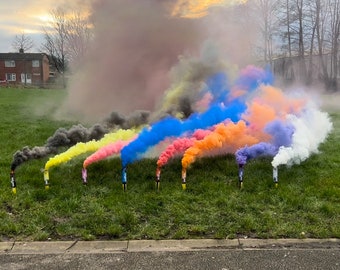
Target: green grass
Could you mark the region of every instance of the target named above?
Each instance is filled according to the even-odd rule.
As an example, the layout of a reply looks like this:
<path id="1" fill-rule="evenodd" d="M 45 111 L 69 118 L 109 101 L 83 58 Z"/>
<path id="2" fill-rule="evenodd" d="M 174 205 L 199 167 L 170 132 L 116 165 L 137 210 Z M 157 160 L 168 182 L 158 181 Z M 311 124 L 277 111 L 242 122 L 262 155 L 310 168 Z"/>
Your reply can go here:
<path id="1" fill-rule="evenodd" d="M 275 189 L 272 182 L 272 170 L 269 159 L 263 158 L 250 161 L 245 167 L 244 176 L 244 188 L 239 190 L 237 184 L 237 167 L 233 155 L 200 159 L 187 171 L 187 190 L 183 191 L 181 187 L 181 166 L 179 158 L 173 160 L 163 168 L 161 178 L 161 190 L 156 192 L 154 182 L 154 175 L 156 167 L 156 159 L 143 159 L 130 165 L 128 169 L 128 190 L 124 194 L 120 180 L 121 162 L 118 157 L 92 164 L 88 169 L 88 186 L 83 186 L 81 182 L 81 169 L 84 156 L 78 157 L 65 164 L 50 169 L 50 189 L 46 191 L 41 171 L 48 158 L 32 160 L 21 165 L 16 169 L 17 187 L 17 195 L 12 194 L 9 180 L 10 166 L 14 152 L 27 145 L 31 147 L 44 145 L 47 139 L 59 127 L 69 128 L 74 122 L 52 120 L 51 116 L 67 93 L 61 90 L 23 89 L 0 89 L 0 112 L 1 116 L 0 151 L 0 239 L 30 240 L 113 239 L 162 239 L 255 237 L 262 238 L 294 238 L 311 237 L 315 238 L 340 237 L 340 113 L 332 112 L 331 116 L 335 127 L 325 143 L 320 146 L 320 153 L 312 156 L 300 165 L 279 168 L 279 187 Z"/>

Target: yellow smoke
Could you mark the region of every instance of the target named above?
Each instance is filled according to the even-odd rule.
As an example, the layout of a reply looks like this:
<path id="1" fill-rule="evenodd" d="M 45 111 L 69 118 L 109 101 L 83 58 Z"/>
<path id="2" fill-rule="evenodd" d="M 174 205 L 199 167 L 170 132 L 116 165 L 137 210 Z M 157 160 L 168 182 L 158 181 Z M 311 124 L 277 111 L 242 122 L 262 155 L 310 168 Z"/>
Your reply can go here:
<path id="1" fill-rule="evenodd" d="M 243 4 L 247 2 L 247 0 L 178 0 L 174 6 L 171 15 L 174 16 L 186 18 L 198 18 L 206 16 L 208 13 L 208 9 L 215 6 L 229 6 L 239 4 Z"/>
<path id="2" fill-rule="evenodd" d="M 126 129 L 128 130 L 121 129 L 115 132 L 110 133 L 106 134 L 102 139 L 97 141 L 93 140 L 85 143 L 84 142 L 80 142 L 70 148 L 64 152 L 55 156 L 50 158 L 45 165 L 45 170 L 47 170 L 53 166 L 59 165 L 59 164 L 67 162 L 73 158 L 87 152 L 95 152 L 100 148 L 116 141 L 121 140 L 129 140 L 139 132 L 140 128 L 136 129 Z"/>

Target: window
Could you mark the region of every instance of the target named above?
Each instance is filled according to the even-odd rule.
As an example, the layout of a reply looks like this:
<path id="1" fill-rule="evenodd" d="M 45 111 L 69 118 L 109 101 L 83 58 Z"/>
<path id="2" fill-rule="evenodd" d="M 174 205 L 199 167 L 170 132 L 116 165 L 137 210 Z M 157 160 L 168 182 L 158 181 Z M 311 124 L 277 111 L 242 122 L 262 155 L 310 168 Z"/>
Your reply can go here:
<path id="1" fill-rule="evenodd" d="M 6 80 L 9 81 L 16 81 L 16 74 L 14 73 L 6 73 Z"/>
<path id="2" fill-rule="evenodd" d="M 38 60 L 32 60 L 32 67 L 40 67 L 40 61 Z"/>
<path id="3" fill-rule="evenodd" d="M 13 60 L 6 60 L 5 63 L 5 67 L 15 67 L 15 61 Z"/>

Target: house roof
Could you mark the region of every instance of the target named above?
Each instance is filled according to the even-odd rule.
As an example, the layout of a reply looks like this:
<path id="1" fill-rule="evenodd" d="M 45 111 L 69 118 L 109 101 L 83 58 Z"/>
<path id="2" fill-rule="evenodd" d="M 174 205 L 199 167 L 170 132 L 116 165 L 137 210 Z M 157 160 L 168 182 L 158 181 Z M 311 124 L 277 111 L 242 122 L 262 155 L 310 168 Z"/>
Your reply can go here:
<path id="1" fill-rule="evenodd" d="M 24 60 L 39 60 L 43 59 L 44 56 L 48 56 L 44 53 L 0 53 L 0 60 Z"/>

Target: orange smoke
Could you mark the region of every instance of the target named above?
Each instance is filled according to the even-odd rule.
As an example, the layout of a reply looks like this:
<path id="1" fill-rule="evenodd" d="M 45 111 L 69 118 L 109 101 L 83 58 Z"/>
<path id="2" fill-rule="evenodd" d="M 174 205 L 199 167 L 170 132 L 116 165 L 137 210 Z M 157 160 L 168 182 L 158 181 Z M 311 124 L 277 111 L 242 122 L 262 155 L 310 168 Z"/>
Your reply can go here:
<path id="1" fill-rule="evenodd" d="M 263 93 L 260 97 L 263 101 L 264 102 L 271 105 L 276 110 L 277 114 L 277 116 L 281 118 L 287 115 L 287 114 L 294 113 L 294 114 L 298 113 L 301 109 L 301 108 L 305 106 L 307 101 L 306 98 L 299 98 L 289 97 L 289 95 L 285 95 L 281 90 L 273 86 L 266 85 L 262 85 L 261 89 Z"/>
<path id="2" fill-rule="evenodd" d="M 255 101 L 248 105 L 248 108 L 246 113 L 243 118 L 245 120 L 249 123 L 249 129 L 251 130 L 251 134 L 253 134 L 253 135 L 261 140 L 266 141 L 270 139 L 270 135 L 266 134 L 263 130 L 267 123 L 275 119 L 276 117 L 276 113 L 273 107 L 270 106 L 270 105 Z"/>
<path id="3" fill-rule="evenodd" d="M 251 130 L 251 134 L 263 141 L 267 141 L 270 139 L 270 135 L 264 132 L 264 128 L 267 123 L 276 119 L 280 119 L 284 120 L 287 114 L 292 113 L 298 113 L 303 106 L 305 105 L 306 101 L 305 99 L 291 98 L 287 96 L 279 89 L 272 86 L 262 85 L 260 88 L 261 93 L 254 99 L 248 104 L 248 108 L 242 118 L 249 123 L 249 129 Z"/>
<path id="4" fill-rule="evenodd" d="M 239 148 L 245 145 L 252 145 L 258 142 L 258 139 L 250 135 L 248 128 L 245 122 L 241 120 L 237 123 L 230 122 L 226 124 L 224 123 L 218 124 L 213 132 L 208 135 L 202 140 L 194 142 L 193 146 L 187 149 L 184 154 L 182 160 L 182 166 L 184 170 L 191 164 L 199 157 L 203 156 L 207 152 L 215 150 L 223 147 L 227 145 L 231 152 L 235 152 Z"/>
<path id="5" fill-rule="evenodd" d="M 178 0 L 174 6 L 174 7 L 171 14 L 173 16 L 177 16 L 187 18 L 198 18 L 206 16 L 208 12 L 208 9 L 214 6 L 222 6 L 238 4 L 242 4 L 246 2 L 246 0 Z"/>

